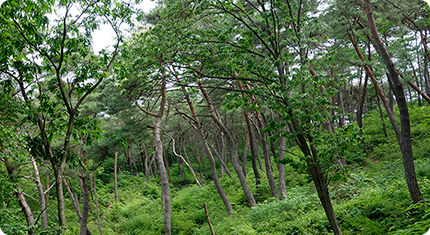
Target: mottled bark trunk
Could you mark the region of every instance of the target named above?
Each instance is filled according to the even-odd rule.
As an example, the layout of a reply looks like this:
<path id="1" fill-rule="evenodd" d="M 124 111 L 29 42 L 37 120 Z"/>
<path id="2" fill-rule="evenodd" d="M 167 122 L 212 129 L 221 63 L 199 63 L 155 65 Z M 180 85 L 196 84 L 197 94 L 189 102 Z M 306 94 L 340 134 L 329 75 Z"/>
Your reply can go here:
<path id="1" fill-rule="evenodd" d="M 68 183 L 67 184 L 67 180 L 63 178 L 63 181 L 67 191 L 68 192 L 71 199 L 76 213 L 80 221 L 81 221 L 82 217 L 82 215 L 79 207 L 79 203 L 77 199 L 71 189 Z"/>
<path id="2" fill-rule="evenodd" d="M 21 209 L 25 216 L 27 223 L 28 226 L 34 226 L 35 224 L 34 217 L 32 213 L 31 209 L 26 201 L 26 200 L 23 193 L 19 188 L 18 184 L 16 182 L 14 185 L 14 193 L 18 200 L 19 205 Z M 11 166 L 9 158 L 5 158 L 1 160 L 5 162 L 7 173 L 8 171 L 8 176 L 9 180 L 14 181 L 16 176 L 15 175 L 15 168 Z M 33 235 L 36 233 L 35 228 L 31 228 L 27 231 L 29 235 Z M 0 150 L 4 151 L 1 147 Z M 0 146 L 2 146 L 1 144 L 0 142 Z"/>
<path id="3" fill-rule="evenodd" d="M 29 226 L 34 226 L 35 224 L 34 217 L 30 208 L 25 199 L 24 195 L 22 191 L 16 191 L 15 194 L 17 196 L 18 200 L 18 202 L 26 218 L 27 224 Z M 28 230 L 28 234 L 31 235 L 35 234 L 36 233 L 35 228 L 31 228 Z"/>
<path id="4" fill-rule="evenodd" d="M 38 190 L 39 196 L 40 209 L 41 211 L 42 227 L 43 229 L 47 229 L 48 227 L 48 223 L 46 209 L 47 209 L 46 206 L 44 193 L 43 186 L 41 182 L 38 167 L 36 161 L 35 162 L 34 157 L 31 158 L 31 159 L 33 167 L 34 173 L 35 171 L 36 186 Z"/>
<path id="5" fill-rule="evenodd" d="M 64 201 L 63 184 L 62 182 L 63 178 L 63 171 L 60 166 L 59 166 L 55 163 L 53 163 L 54 173 L 56 182 L 55 187 L 56 187 L 57 205 L 58 214 L 59 222 L 59 226 L 63 227 L 66 225 L 65 216 L 65 205 Z M 51 162 L 56 162 L 56 160 L 51 158 Z M 64 229 L 62 229 L 63 234 L 64 233 Z"/>
<path id="6" fill-rule="evenodd" d="M 164 162 L 165 156 L 164 158 L 164 153 L 162 139 L 162 127 L 161 129 L 162 122 L 162 118 L 164 110 L 166 103 L 166 79 L 163 72 L 162 77 L 161 95 L 162 99 L 160 104 L 160 108 L 156 116 L 154 128 L 154 140 L 159 173 L 160 175 L 160 181 L 162 192 L 163 211 L 164 217 L 164 235 L 171 235 L 171 208 L 170 193 L 168 177 L 166 171 L 167 160 L 166 162 Z"/>

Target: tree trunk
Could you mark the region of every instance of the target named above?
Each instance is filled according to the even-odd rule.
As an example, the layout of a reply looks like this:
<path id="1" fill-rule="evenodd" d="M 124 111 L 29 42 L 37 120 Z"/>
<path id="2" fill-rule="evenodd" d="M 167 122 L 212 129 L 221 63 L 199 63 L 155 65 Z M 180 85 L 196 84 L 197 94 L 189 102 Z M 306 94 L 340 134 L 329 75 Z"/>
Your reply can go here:
<path id="1" fill-rule="evenodd" d="M 397 105 L 399 106 L 401 125 L 401 136 L 398 138 L 402 154 L 406 180 L 411 197 L 414 203 L 422 201 L 423 199 L 417 180 L 415 170 L 412 148 L 409 114 L 408 108 L 403 89 L 403 85 L 399 78 L 399 75 L 390 56 L 387 51 L 378 33 L 371 5 L 370 0 L 364 0 L 365 10 L 367 15 L 369 28 L 372 34 L 375 43 L 390 74 L 390 78 L 393 82 L 394 88 L 393 90 L 396 96 Z"/>
<path id="2" fill-rule="evenodd" d="M 94 171 L 94 196 L 96 209 L 98 225 L 99 230 L 99 234 L 102 235 L 102 229 L 100 216 L 98 203 L 97 199 L 96 182 L 96 171 Z"/>
<path id="3" fill-rule="evenodd" d="M 67 191 L 68 192 L 71 199 L 77 215 L 80 221 L 82 220 L 82 215 L 79 207 L 79 203 L 77 199 L 74 195 L 74 194 L 71 189 L 65 178 L 63 178 L 63 181 Z"/>
<path id="4" fill-rule="evenodd" d="M 398 140 L 400 139 L 400 131 L 394 117 L 394 115 L 389 105 L 385 96 L 380 87 L 369 66 L 368 65 L 364 65 L 366 72 L 371 79 L 376 91 L 381 99 L 382 102 L 389 118 L 391 124 Z M 356 52 L 360 59 L 364 62 L 365 60 L 361 52 L 356 44 L 352 34 L 348 33 L 348 35 L 353 45 Z"/>
<path id="5" fill-rule="evenodd" d="M 34 226 L 35 224 L 34 217 L 32 213 L 31 209 L 26 201 L 26 200 L 22 191 L 18 189 L 20 188 L 19 187 L 16 182 L 14 185 L 14 193 L 18 200 L 19 205 L 21 209 L 25 216 L 27 223 L 28 226 Z M 8 171 L 8 176 L 9 180 L 14 181 L 16 176 L 15 175 L 15 169 L 12 165 L 11 167 L 10 160 L 7 158 L 3 158 L 5 159 L 1 159 L 5 162 L 7 173 Z M 28 235 L 32 235 L 36 233 L 35 228 L 32 228 L 28 230 Z M 4 151 L 3 148 L 2 151 Z"/>
<path id="6" fill-rule="evenodd" d="M 322 204 L 327 217 L 335 235 L 343 235 L 338 224 L 330 198 L 328 190 L 326 183 L 319 161 L 318 156 L 315 145 L 313 144 L 314 140 L 310 136 L 308 140 L 312 150 L 312 153 L 310 149 L 307 142 L 303 134 L 299 133 L 297 137 L 297 142 L 300 148 L 304 154 L 306 159 L 307 165 L 311 175 L 317 191 L 320 200 Z M 293 119 L 293 127 L 296 131 L 298 128 L 298 122 Z"/>
<path id="7" fill-rule="evenodd" d="M 345 120 L 344 115 L 345 111 L 344 110 L 344 106 L 343 99 L 341 91 L 340 90 L 337 94 L 338 106 L 339 106 L 341 110 L 341 114 L 342 114 L 339 119 L 339 123 L 338 124 L 339 128 L 340 128 L 345 125 Z"/>
<path id="8" fill-rule="evenodd" d="M 388 138 L 385 122 L 382 111 L 380 103 L 380 99 L 376 93 L 376 96 L 377 104 L 381 120 L 384 134 L 385 138 Z"/>
<path id="9" fill-rule="evenodd" d="M 156 157 L 158 164 L 158 168 L 160 175 L 160 180 L 162 191 L 162 196 L 164 219 L 164 235 L 171 235 L 171 209 L 170 194 L 169 183 L 166 171 L 167 162 L 164 162 L 164 153 L 162 139 L 162 128 L 161 130 L 163 112 L 166 104 L 166 79 L 163 71 L 162 78 L 161 94 L 162 100 L 161 100 L 159 112 L 157 113 L 154 128 L 154 141 L 155 145 Z"/>
<path id="10" fill-rule="evenodd" d="M 17 196 L 19 204 L 26 218 L 28 227 L 29 226 L 34 226 L 35 224 L 33 215 L 30 208 L 25 199 L 24 195 L 22 191 L 16 191 L 15 194 Z M 31 235 L 35 234 L 35 228 L 32 228 L 28 230 L 28 234 Z"/>
<path id="11" fill-rule="evenodd" d="M 229 143 L 229 147 L 232 158 L 232 163 L 235 170 L 237 174 L 243 190 L 246 197 L 251 208 L 252 207 L 256 206 L 255 200 L 249 187 L 239 162 L 235 141 L 232 136 L 229 132 L 227 128 L 223 125 L 213 106 L 211 99 L 207 93 L 200 80 L 197 81 L 197 82 L 200 89 L 208 104 L 208 108 L 211 115 L 215 123 L 219 127 L 226 137 Z"/>
<path id="12" fill-rule="evenodd" d="M 272 197 L 277 198 L 278 194 L 275 179 L 274 181 L 273 172 L 272 174 L 273 168 L 271 163 L 270 154 L 270 153 L 267 141 L 267 134 L 263 133 L 260 131 L 264 128 L 258 111 L 256 111 L 256 116 L 258 123 L 260 129 L 258 132 L 259 134 L 263 149 L 263 155 L 265 163 L 266 172 L 266 176 L 267 176 L 270 188 Z"/>
<path id="13" fill-rule="evenodd" d="M 287 193 L 285 179 L 285 166 L 284 164 L 280 164 L 278 163 L 279 178 L 278 180 L 280 195 L 280 199 L 282 200 L 286 199 Z M 280 139 L 279 140 L 279 148 L 280 146 L 279 155 L 279 159 L 281 160 L 285 159 L 287 145 L 286 142 L 286 137 L 285 137 L 281 135 Z M 286 132 L 286 128 L 284 128 L 280 131 L 285 132 Z"/>
<path id="14" fill-rule="evenodd" d="M 47 229 L 48 227 L 47 215 L 46 210 L 47 209 L 46 206 L 44 193 L 43 186 L 40 179 L 38 167 L 36 162 L 34 159 L 34 157 L 31 157 L 31 159 L 33 167 L 35 173 L 36 185 L 38 190 L 39 196 L 40 208 L 41 212 L 42 226 L 43 229 Z"/>
<path id="15" fill-rule="evenodd" d="M 362 132 L 362 126 L 363 110 L 366 97 L 367 93 L 367 88 L 369 75 L 366 72 L 365 79 L 362 90 L 361 95 L 359 98 L 358 104 L 357 115 L 357 123 L 360 129 L 361 134 Z"/>
<path id="16" fill-rule="evenodd" d="M 86 171 L 86 152 L 82 147 L 82 163 L 83 161 L 82 175 L 80 176 L 81 180 L 82 191 L 83 203 L 81 222 L 80 231 L 80 235 L 91 235 L 91 233 L 87 226 L 87 224 L 89 213 L 89 194 L 88 179 Z M 85 136 L 83 139 L 83 143 L 85 146 Z"/>
<path id="17" fill-rule="evenodd" d="M 245 119 L 248 131 L 249 137 L 250 146 L 251 154 L 251 162 L 255 178 L 256 182 L 255 182 L 257 189 L 260 184 L 261 177 L 259 173 L 259 170 L 257 166 L 257 153 L 259 150 L 255 140 L 255 136 L 252 125 L 251 124 L 250 118 L 247 112 L 243 112 Z"/>
<path id="18" fill-rule="evenodd" d="M 248 143 L 250 143 L 249 139 L 249 135 L 247 129 L 245 129 L 245 133 L 246 139 L 244 151 L 242 161 L 242 170 L 246 178 L 246 166 L 248 150 L 250 144 Z"/>
<path id="19" fill-rule="evenodd" d="M 118 151 L 115 152 L 114 161 L 114 190 L 115 202 L 118 203 L 118 198 L 117 181 L 117 163 L 118 155 Z"/>
<path id="20" fill-rule="evenodd" d="M 62 173 L 63 175 L 63 169 L 62 171 L 61 167 L 56 164 L 57 160 L 52 158 L 51 161 L 52 165 L 54 169 L 54 173 L 56 182 L 55 188 L 56 187 L 57 204 L 58 210 L 59 226 L 63 228 L 66 224 L 65 223 L 65 206 L 64 201 L 63 184 L 62 182 L 63 178 Z M 62 229 L 62 233 L 64 233 L 64 229 Z"/>

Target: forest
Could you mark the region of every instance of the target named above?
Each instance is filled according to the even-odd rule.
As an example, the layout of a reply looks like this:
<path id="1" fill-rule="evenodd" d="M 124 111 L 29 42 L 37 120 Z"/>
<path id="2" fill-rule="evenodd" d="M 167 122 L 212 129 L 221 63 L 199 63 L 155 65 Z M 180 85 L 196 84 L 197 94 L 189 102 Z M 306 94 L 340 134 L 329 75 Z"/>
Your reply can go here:
<path id="1" fill-rule="evenodd" d="M 166 235 L 235 234 L 239 235 L 314 234 L 377 234 L 425 234 L 430 229 L 430 90 L 428 38 L 430 34 L 429 5 L 423 1 L 371 0 L 159 0 L 155 8 L 145 11 L 140 0 L 8 0 L 0 6 L 0 229 L 7 235 L 94 234 Z M 94 32 L 106 26 L 116 36 L 103 42 L 94 40 Z M 109 43 L 100 50 L 95 48 L 104 43 Z"/>

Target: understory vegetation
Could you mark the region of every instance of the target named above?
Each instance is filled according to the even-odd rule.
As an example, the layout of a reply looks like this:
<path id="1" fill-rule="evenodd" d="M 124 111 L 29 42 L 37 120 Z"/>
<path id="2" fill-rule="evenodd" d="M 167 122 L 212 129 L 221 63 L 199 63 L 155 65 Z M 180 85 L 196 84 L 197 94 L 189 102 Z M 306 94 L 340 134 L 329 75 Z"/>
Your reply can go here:
<path id="1" fill-rule="evenodd" d="M 422 1 L 378 0 L 159 0 L 151 10 L 144 9 L 145 0 L 6 0 L 0 8 L 0 228 L 7 234 L 49 235 L 66 234 L 134 235 L 247 234 L 269 235 L 284 234 L 346 235 L 365 234 L 422 234 L 430 228 L 430 54 L 428 47 L 430 31 L 429 5 Z M 98 41 L 96 34 L 109 31 L 112 35 Z"/>
<path id="2" fill-rule="evenodd" d="M 233 206 L 234 213 L 231 217 L 225 212 L 222 202 L 218 197 L 214 184 L 209 179 L 204 187 L 198 187 L 190 178 L 185 182 L 175 167 L 171 165 L 172 233 L 184 235 L 193 234 L 211 234 L 202 203 L 206 203 L 214 231 L 218 234 L 236 234 L 240 235 L 263 234 L 330 234 L 330 227 L 318 198 L 314 187 L 305 173 L 296 170 L 288 163 L 286 169 L 287 199 L 278 200 L 271 197 L 267 182 L 264 178 L 259 188 L 251 187 L 259 205 L 249 209 L 237 178 L 222 177 L 221 182 Z M 377 112 L 371 112 L 364 117 L 364 142 L 366 155 L 359 151 L 347 153 L 347 170 L 331 184 L 330 191 L 339 223 L 344 234 L 390 234 L 394 235 L 423 234 L 430 228 L 430 207 L 428 203 L 412 204 L 406 186 L 400 152 L 393 132 L 388 134 L 388 139 L 383 136 L 381 121 Z M 97 194 L 101 217 L 102 230 L 104 234 L 157 235 L 163 233 L 163 217 L 159 179 L 154 178 L 146 183 L 144 176 L 137 176 L 129 168 L 118 174 L 118 203 L 114 203 L 113 162 L 108 160 L 102 164 L 102 171 L 97 172 Z M 430 202 L 430 145 L 425 144 L 430 142 L 430 119 L 422 118 L 430 116 L 430 107 L 415 107 L 411 112 L 411 119 L 418 178 L 425 200 Z M 7 234 L 26 234 L 18 204 L 9 209 L 0 209 L 2 216 L 2 229 Z M 79 223 L 70 200 L 69 200 L 66 205 L 68 222 L 66 234 L 76 234 L 79 230 Z M 91 204 L 88 228 L 95 234 L 98 229 L 95 204 Z M 250 182 L 255 181 L 250 173 L 249 178 Z M 28 201 L 37 207 L 37 201 Z M 251 167 L 248 163 L 246 171 L 251 171 Z M 191 172 L 187 171 L 187 176 L 191 177 Z"/>

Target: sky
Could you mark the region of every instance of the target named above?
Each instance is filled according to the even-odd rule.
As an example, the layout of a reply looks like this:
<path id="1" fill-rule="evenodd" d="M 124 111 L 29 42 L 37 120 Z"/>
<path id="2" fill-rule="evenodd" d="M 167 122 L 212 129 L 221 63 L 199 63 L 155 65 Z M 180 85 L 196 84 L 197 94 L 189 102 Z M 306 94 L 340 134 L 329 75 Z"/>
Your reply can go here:
<path id="1" fill-rule="evenodd" d="M 114 44 L 114 39 L 116 35 L 115 34 L 112 28 L 108 25 L 102 25 L 99 30 L 97 30 L 92 34 L 93 38 L 93 48 L 96 53 L 105 48 Z M 157 5 L 157 2 L 153 0 L 142 0 L 142 1 L 139 6 L 139 8 L 143 10 L 144 12 L 148 12 L 152 9 Z"/>

